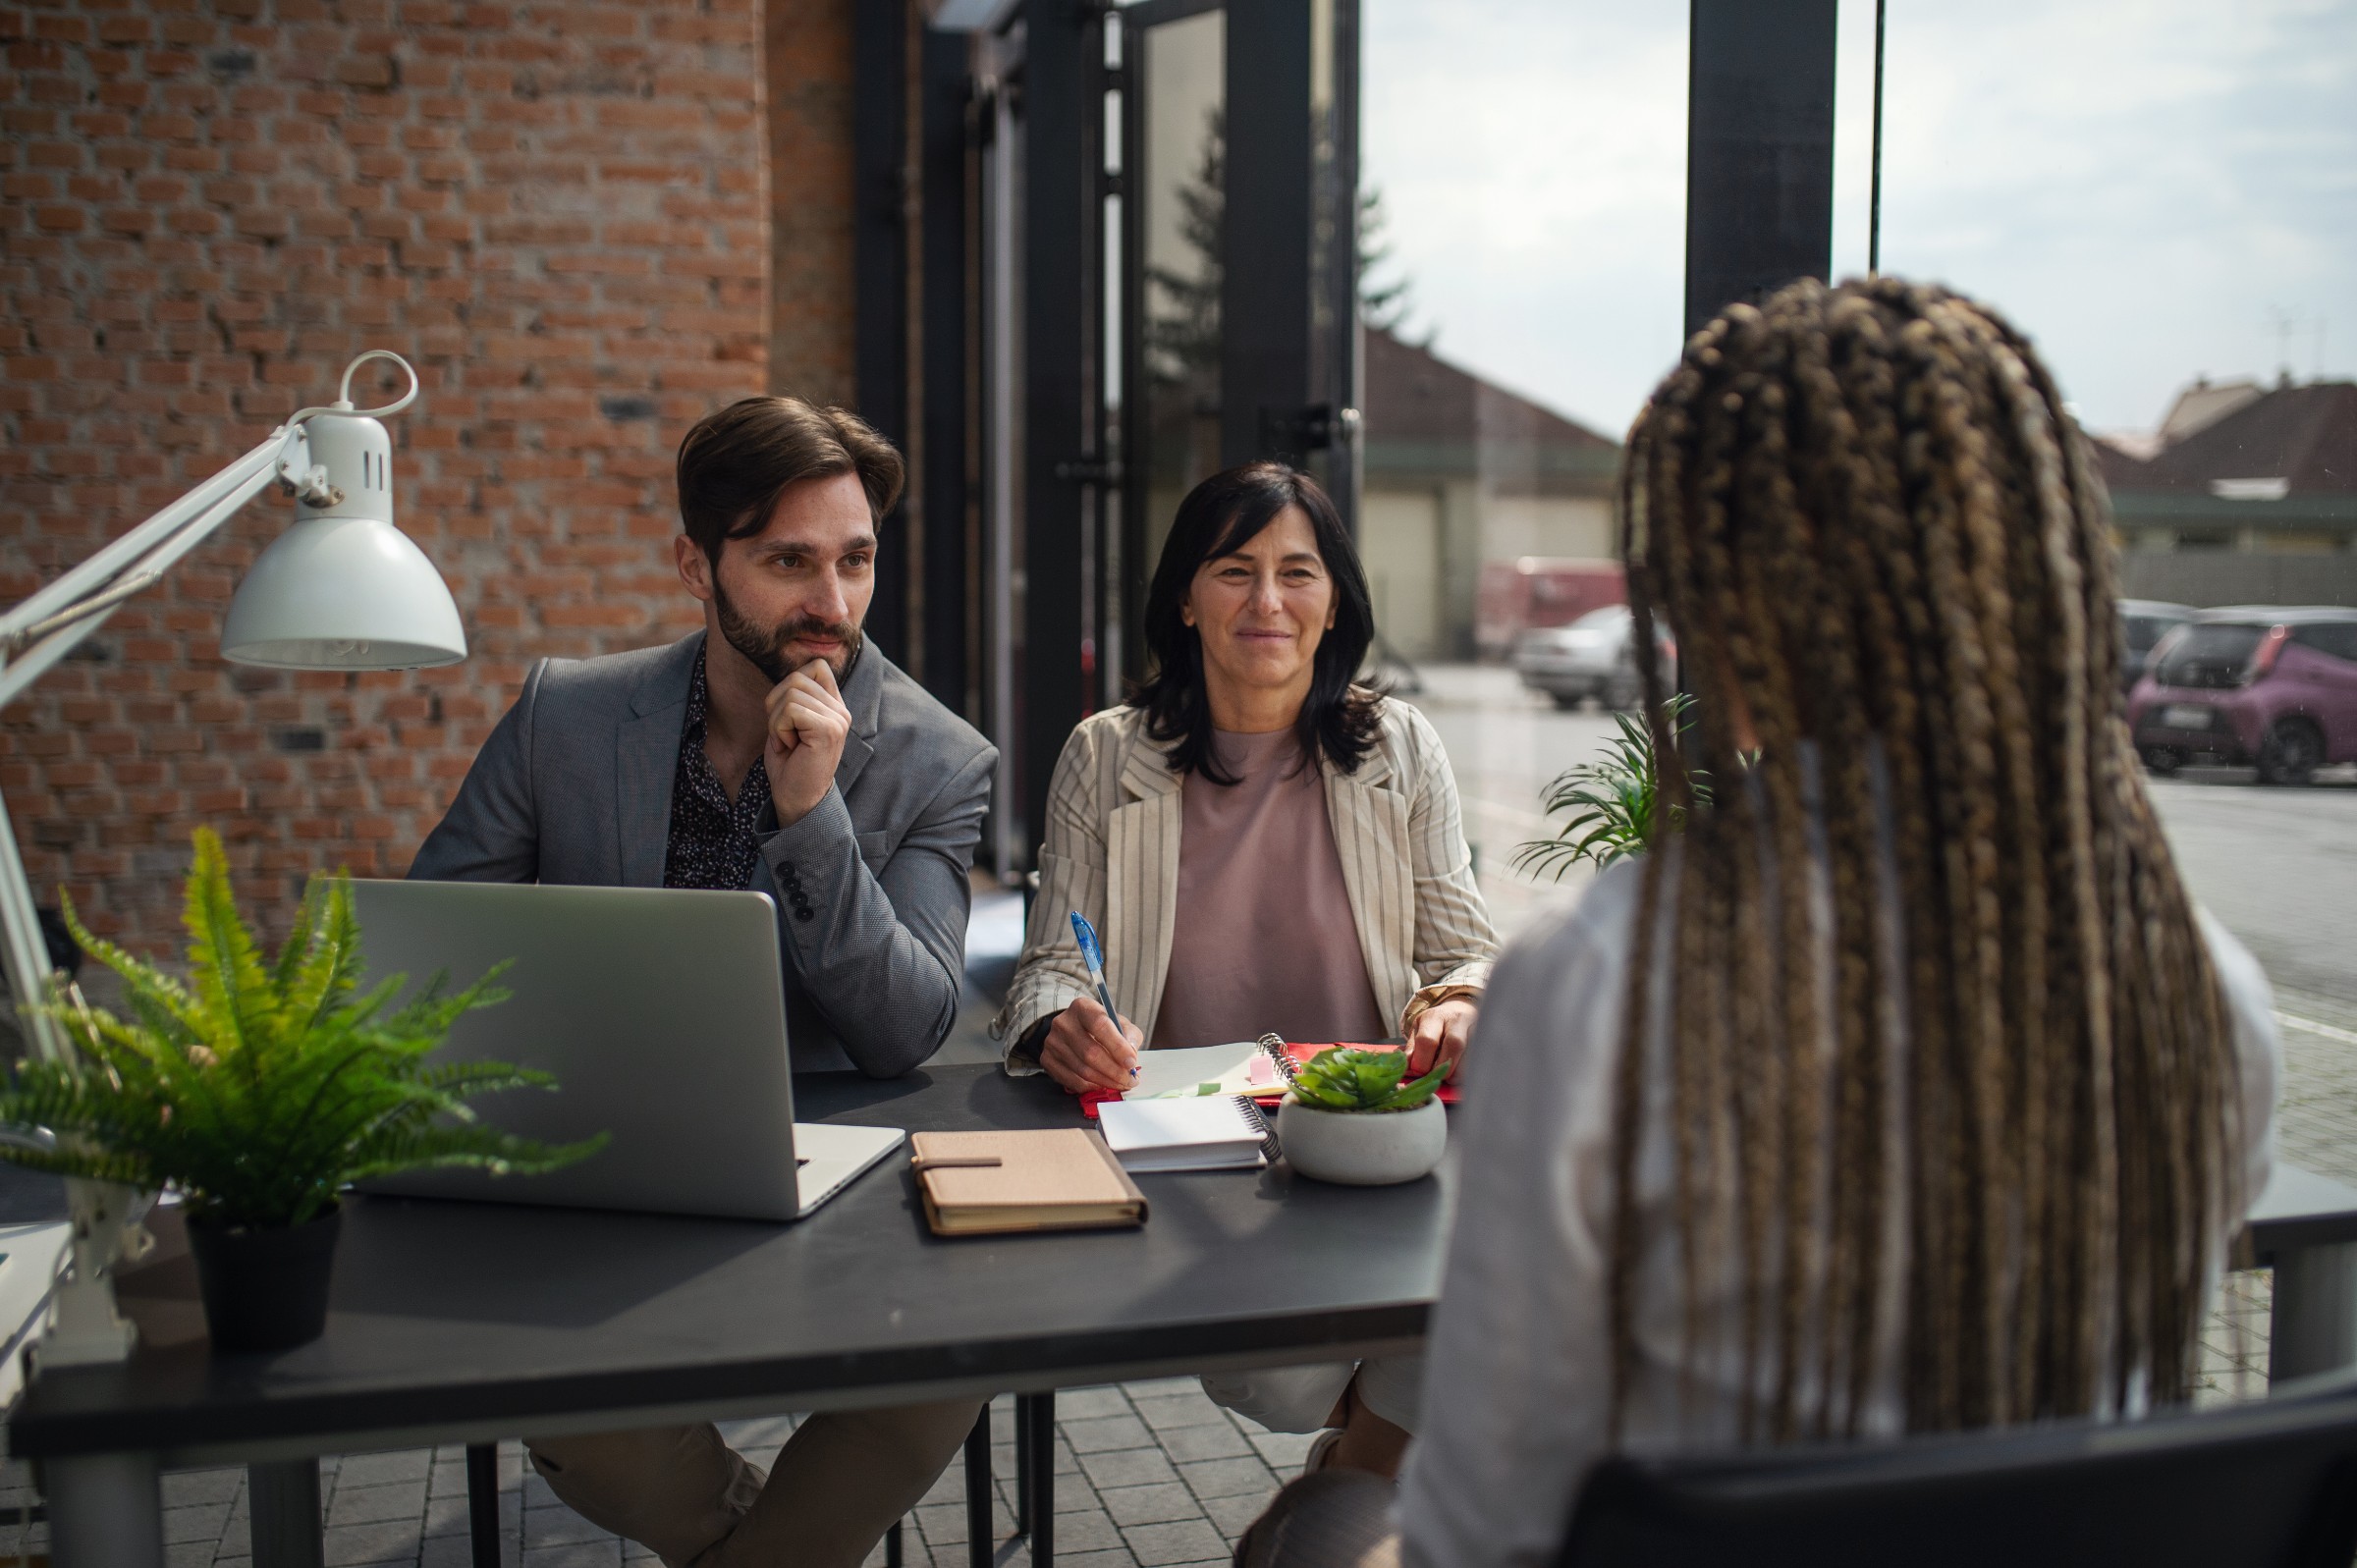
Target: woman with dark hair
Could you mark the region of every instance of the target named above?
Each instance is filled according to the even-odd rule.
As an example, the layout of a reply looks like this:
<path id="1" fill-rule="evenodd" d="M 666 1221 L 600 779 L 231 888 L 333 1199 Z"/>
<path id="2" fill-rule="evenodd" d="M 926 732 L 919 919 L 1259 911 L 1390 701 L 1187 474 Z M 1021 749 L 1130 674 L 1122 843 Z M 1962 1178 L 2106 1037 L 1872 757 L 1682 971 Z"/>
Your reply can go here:
<path id="1" fill-rule="evenodd" d="M 1297 1485 L 1249 1535 L 1238 1562 L 1528 1568 L 1554 1561 L 1582 1480 L 1603 1454 L 1902 1435 L 2077 1417 L 2119 1419 L 2189 1399 L 2229 1239 L 2269 1177 L 2278 1048 L 2266 979 L 2248 952 L 2190 898 L 2152 806 L 2123 718 L 2111 519 L 2093 453 L 2030 344 L 1992 310 L 1942 290 L 1883 278 L 1834 288 L 1806 279 L 1706 325 L 1636 421 L 1624 460 L 1622 518 L 1638 657 L 1676 836 L 1599 877 L 1576 906 L 1539 921 L 1503 959 L 1484 1017 L 1481 1092 L 1466 1108 L 1457 1223 L 1430 1334 L 1429 1405 L 1386 1532 L 1390 1489 L 1324 1475 Z M 1661 716 L 1671 681 L 1643 627 L 1656 616 L 1675 625 L 1695 722 L 1674 734 Z"/>
<path id="2" fill-rule="evenodd" d="M 1129 704 L 1087 719 L 1067 743 L 1054 775 L 1026 947 L 997 1025 L 1010 1073 L 1046 1072 L 1072 1091 L 1127 1089 L 1139 1050 L 1281 1037 L 1312 1043 L 1406 1037 L 1414 1072 L 1462 1056 L 1496 942 L 1469 861 L 1453 776 L 1436 733 L 1418 712 L 1354 681 L 1375 630 L 1363 569 L 1333 504 L 1311 478 L 1284 464 L 1260 461 L 1208 478 L 1182 501 L 1150 588 L 1143 628 L 1156 669 Z M 1277 1430 L 1342 1429 L 1320 1451 L 1334 1462 L 1390 1473 L 1414 1422 L 1415 1356 L 1207 1379 L 1213 1396 Z M 1116 1019 L 1100 1006 L 1067 916 L 1076 909 L 1101 931 Z"/>

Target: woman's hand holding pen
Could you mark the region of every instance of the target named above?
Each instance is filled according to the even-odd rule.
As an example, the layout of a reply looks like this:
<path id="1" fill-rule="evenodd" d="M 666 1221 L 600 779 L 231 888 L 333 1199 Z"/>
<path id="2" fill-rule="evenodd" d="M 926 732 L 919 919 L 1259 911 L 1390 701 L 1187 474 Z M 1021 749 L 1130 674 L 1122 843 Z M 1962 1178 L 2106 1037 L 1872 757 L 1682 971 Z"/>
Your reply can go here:
<path id="1" fill-rule="evenodd" d="M 1124 1094 L 1135 1084 L 1138 1054 L 1146 1045 L 1140 1032 L 1130 1021 L 1111 1018 L 1097 999 L 1081 996 L 1056 1016 L 1040 1049 L 1040 1066 L 1061 1085 L 1077 1093 L 1095 1089 Z"/>

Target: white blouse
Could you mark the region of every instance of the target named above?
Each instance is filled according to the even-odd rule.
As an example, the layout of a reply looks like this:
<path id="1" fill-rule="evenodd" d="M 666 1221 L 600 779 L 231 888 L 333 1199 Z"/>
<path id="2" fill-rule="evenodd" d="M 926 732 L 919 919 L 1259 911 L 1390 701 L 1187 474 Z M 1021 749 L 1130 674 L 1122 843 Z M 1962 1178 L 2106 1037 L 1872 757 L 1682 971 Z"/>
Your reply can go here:
<path id="1" fill-rule="evenodd" d="M 1510 946 L 1495 972 L 1476 1034 L 1482 1072 L 1463 1111 L 1457 1217 L 1428 1344 L 1422 1427 L 1403 1470 L 1399 1508 L 1406 1560 L 1418 1568 L 1546 1565 L 1556 1554 L 1579 1485 L 1607 1448 L 1609 1250 L 1612 1222 L 1612 1094 L 1641 874 L 1633 861 L 1603 874 L 1576 905 L 1546 918 Z M 1672 1153 L 1664 1119 L 1666 1032 L 1657 1022 L 1637 1177 L 1644 1247 L 1636 1288 L 1637 1361 L 1624 1424 L 1631 1450 L 1732 1445 L 1737 1439 L 1742 1378 L 1733 1281 L 1702 1303 L 1701 1366 L 1686 1371 L 1682 1421 L 1678 1406 L 1683 1335 Z M 2271 1172 L 2279 1048 L 2267 979 L 2247 950 L 2205 913 L 2201 917 L 2232 1019 L 2242 1077 L 2244 1192 L 2255 1201 Z M 1889 1311 L 1862 1424 L 1871 1434 L 1901 1432 L 1896 1325 L 1904 1313 Z M 1887 1204 L 1899 1245 L 1884 1247 L 1886 1292 L 1904 1292 L 1903 1201 Z M 1669 943 L 1659 942 L 1653 997 L 1670 985 Z M 1799 1408 L 1814 1408 L 1814 1379 L 1802 1374 Z M 1894 1193 L 1903 1193 L 1904 1158 L 1889 1162 Z M 1825 930 L 1828 897 L 1820 866 L 1818 930 Z"/>

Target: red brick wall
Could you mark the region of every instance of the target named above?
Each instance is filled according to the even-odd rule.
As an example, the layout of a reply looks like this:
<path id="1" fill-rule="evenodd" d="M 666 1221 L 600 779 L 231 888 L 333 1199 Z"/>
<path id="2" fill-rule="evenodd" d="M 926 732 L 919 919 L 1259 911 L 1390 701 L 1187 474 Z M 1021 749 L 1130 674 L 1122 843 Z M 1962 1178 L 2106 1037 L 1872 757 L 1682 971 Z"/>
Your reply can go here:
<path id="1" fill-rule="evenodd" d="M 62 881 L 96 927 L 152 951 L 177 947 L 177 884 L 196 823 L 221 829 L 267 926 L 317 867 L 384 875 L 404 868 L 535 655 L 586 655 L 665 640 L 696 622 L 670 569 L 670 456 L 685 425 L 719 404 L 780 380 L 823 387 L 849 367 L 848 0 L 779 0 L 765 28 L 757 0 L 0 0 L 0 598 L 14 600 L 247 449 L 296 406 L 327 401 L 349 356 L 381 346 L 411 356 L 424 379 L 420 403 L 394 420 L 397 517 L 451 580 L 473 645 L 467 664 L 428 673 L 288 675 L 230 668 L 216 658 L 218 622 L 241 571 L 293 514 L 268 493 L 31 693 L 0 716 L 0 781 L 43 902 Z M 840 166 L 838 244 L 816 194 L 804 202 L 806 261 L 791 246 L 777 255 L 787 321 L 771 321 L 765 57 L 791 58 L 837 89 L 790 82 L 782 140 L 802 189 L 823 195 Z M 797 12 L 813 24 L 782 50 L 779 27 Z M 807 364 L 769 363 L 772 342 Z"/>

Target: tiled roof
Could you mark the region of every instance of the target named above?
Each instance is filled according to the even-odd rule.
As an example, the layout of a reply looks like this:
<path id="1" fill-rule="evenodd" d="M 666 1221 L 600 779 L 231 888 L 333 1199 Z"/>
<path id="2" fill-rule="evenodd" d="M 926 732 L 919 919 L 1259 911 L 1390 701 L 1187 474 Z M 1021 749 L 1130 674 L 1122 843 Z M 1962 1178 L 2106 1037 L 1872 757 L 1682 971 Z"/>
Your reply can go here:
<path id="1" fill-rule="evenodd" d="M 2211 495 L 2219 481 L 2283 480 L 2283 495 L 2357 495 L 2357 382 L 2322 382 L 2275 389 L 2163 450 L 2148 463 L 2139 464 L 2100 443 L 2108 480 L 2114 489 L 2185 492 Z"/>
<path id="2" fill-rule="evenodd" d="M 2111 490 L 2150 488 L 2150 463 L 2123 450 L 2105 437 L 2095 435 L 2092 440 L 2107 487 Z"/>
<path id="3" fill-rule="evenodd" d="M 1387 332 L 1370 328 L 1365 335 L 1365 430 L 1371 439 L 1416 443 L 1482 444 L 1535 444 L 1542 448 L 1608 452 L 1617 447 L 1615 441 L 1443 360 L 1428 350 L 1409 345 Z"/>

